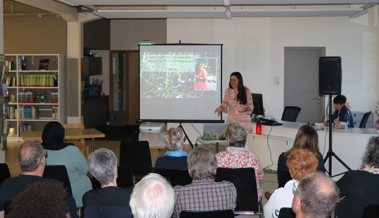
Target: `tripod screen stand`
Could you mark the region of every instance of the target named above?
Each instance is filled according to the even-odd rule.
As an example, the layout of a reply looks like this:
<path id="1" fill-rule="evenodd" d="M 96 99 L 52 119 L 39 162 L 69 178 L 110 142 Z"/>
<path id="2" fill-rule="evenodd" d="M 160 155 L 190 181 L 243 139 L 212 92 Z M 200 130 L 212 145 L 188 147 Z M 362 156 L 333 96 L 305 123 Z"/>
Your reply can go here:
<path id="1" fill-rule="evenodd" d="M 348 167 L 333 151 L 332 146 L 332 131 L 333 125 L 332 127 L 333 122 L 332 117 L 332 94 L 329 94 L 329 149 L 326 156 L 324 160 L 324 164 L 329 158 L 329 170 L 328 172 L 330 177 L 333 177 L 332 174 L 332 157 L 335 157 L 344 167 L 350 171 L 351 171 L 351 168 Z M 341 175 L 339 174 L 335 175 L 334 176 L 336 176 Z M 341 174 L 343 174 L 342 172 Z"/>
<path id="2" fill-rule="evenodd" d="M 185 140 L 187 139 L 192 149 L 194 148 L 194 147 L 190 139 L 185 131 L 183 125 L 182 127 L 182 123 L 179 123 L 181 124 L 177 127 L 181 129 L 182 129 L 182 130 L 185 135 L 184 141 Z"/>

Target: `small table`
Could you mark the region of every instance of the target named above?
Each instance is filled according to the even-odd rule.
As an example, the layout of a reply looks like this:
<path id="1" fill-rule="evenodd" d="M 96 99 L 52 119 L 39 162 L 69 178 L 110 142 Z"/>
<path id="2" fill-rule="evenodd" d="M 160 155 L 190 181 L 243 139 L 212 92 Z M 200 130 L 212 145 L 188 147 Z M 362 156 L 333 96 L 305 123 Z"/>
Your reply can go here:
<path id="1" fill-rule="evenodd" d="M 227 146 L 227 140 L 203 140 L 202 138 L 198 138 L 197 141 L 202 144 L 211 143 L 215 143 L 216 145 L 216 153 L 220 152 L 219 151 L 219 143 L 225 143 Z"/>
<path id="2" fill-rule="evenodd" d="M 74 139 L 91 138 L 92 140 L 92 151 L 96 150 L 95 149 L 95 138 L 104 138 L 105 134 L 101 132 L 94 128 L 90 128 L 88 129 L 70 129 L 65 131 L 65 139 Z M 21 132 L 21 135 L 24 141 L 33 140 L 37 140 L 41 141 L 42 139 L 42 131 L 32 131 L 30 132 Z"/>

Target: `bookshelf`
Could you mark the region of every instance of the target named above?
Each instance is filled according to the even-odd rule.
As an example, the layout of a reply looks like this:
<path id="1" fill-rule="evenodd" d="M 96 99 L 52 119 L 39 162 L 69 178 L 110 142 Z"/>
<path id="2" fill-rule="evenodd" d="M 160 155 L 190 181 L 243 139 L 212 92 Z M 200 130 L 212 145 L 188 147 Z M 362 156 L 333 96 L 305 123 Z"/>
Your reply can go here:
<path id="1" fill-rule="evenodd" d="M 65 56 L 60 54 L 5 54 L 5 65 L 8 66 L 8 72 L 4 81 L 7 86 L 8 96 L 5 101 L 6 103 L 2 105 L 3 111 L 3 117 L 6 121 L 8 126 L 14 133 L 14 135 L 8 135 L 8 140 L 13 141 L 21 141 L 20 132 L 37 130 L 41 131 L 47 122 L 53 121 L 57 121 L 63 124 L 66 123 L 66 99 L 65 95 L 66 77 L 66 65 Z"/>

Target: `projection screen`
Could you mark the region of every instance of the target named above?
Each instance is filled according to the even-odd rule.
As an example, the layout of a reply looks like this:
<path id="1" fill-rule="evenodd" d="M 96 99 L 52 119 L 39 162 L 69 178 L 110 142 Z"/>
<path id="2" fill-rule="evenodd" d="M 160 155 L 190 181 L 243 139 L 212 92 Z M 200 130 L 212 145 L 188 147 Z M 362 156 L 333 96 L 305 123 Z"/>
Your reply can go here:
<path id="1" fill-rule="evenodd" d="M 220 105 L 222 96 L 222 44 L 155 44 L 153 45 L 139 45 L 140 73 L 140 81 L 139 100 L 140 117 L 139 122 L 202 122 L 206 123 L 217 122 L 223 122 L 222 117 L 218 117 L 214 110 Z"/>

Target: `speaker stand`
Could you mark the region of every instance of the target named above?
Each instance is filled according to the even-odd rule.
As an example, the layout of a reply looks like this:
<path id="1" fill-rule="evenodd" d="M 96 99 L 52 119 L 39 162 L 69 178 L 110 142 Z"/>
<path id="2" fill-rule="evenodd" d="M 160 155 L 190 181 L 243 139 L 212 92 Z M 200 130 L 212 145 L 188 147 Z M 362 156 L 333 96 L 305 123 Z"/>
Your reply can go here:
<path id="1" fill-rule="evenodd" d="M 326 156 L 324 160 L 324 165 L 329 158 L 329 176 L 332 177 L 340 175 L 345 173 L 346 172 L 342 173 L 332 176 L 332 157 L 336 158 L 344 167 L 350 171 L 351 171 L 351 168 L 348 167 L 333 151 L 332 146 L 332 130 L 333 126 L 332 113 L 332 94 L 329 94 L 329 149 Z"/>

